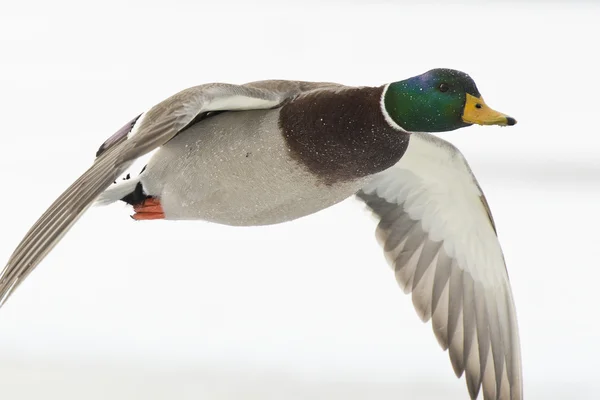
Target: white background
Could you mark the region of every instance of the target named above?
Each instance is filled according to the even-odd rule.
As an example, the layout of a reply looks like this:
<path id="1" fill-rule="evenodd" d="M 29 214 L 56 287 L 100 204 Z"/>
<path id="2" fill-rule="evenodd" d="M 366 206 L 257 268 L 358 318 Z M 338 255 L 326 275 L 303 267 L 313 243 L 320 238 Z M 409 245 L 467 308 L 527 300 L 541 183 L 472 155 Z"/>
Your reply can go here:
<path id="1" fill-rule="evenodd" d="M 598 50 L 600 6 L 591 2 L 509 3 L 478 1 L 447 5 L 384 1 L 319 1 L 237 3 L 225 1 L 104 1 L 89 5 L 64 0 L 0 3 L 0 172 L 1 184 L 0 261 L 6 259 L 37 217 L 92 162 L 97 146 L 132 117 L 182 88 L 213 81 L 237 83 L 274 78 L 340 82 L 350 85 L 378 85 L 412 76 L 435 67 L 459 68 L 473 76 L 488 104 L 520 121 L 514 128 L 474 127 L 441 135 L 462 149 L 485 191 L 495 217 L 511 277 L 520 322 L 526 393 L 529 399 L 597 399 L 600 347 L 599 297 L 600 144 L 598 123 L 600 84 Z M 4 399 L 438 399 L 467 399 L 465 382 L 454 377 L 447 355 L 440 350 L 428 324 L 420 323 L 409 298 L 399 290 L 374 238 L 374 222 L 359 203 L 351 199 L 321 213 L 284 225 L 258 228 L 233 228 L 199 222 L 131 221 L 131 210 L 122 205 L 91 209 L 20 288 L 0 312 L 0 397 Z"/>

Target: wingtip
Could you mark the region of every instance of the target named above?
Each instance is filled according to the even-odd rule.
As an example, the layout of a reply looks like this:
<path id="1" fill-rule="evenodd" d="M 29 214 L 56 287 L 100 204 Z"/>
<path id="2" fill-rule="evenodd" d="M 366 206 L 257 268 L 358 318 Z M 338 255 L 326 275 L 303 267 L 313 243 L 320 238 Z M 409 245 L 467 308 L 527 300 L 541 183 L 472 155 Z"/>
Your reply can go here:
<path id="1" fill-rule="evenodd" d="M 3 307 L 6 302 L 11 295 L 16 287 L 16 281 L 11 282 L 5 279 L 1 279 L 0 282 L 0 308 Z M 8 270 L 9 265 L 6 265 L 4 271 Z"/>
<path id="2" fill-rule="evenodd" d="M 466 381 L 469 394 L 472 400 L 476 400 L 479 394 L 481 387 L 481 383 L 477 380 L 472 378 L 471 374 L 466 374 Z"/>
<path id="3" fill-rule="evenodd" d="M 452 352 L 451 351 L 450 356 L 451 364 L 454 372 L 457 378 L 461 378 L 464 372 L 464 366 L 461 360 L 456 357 L 454 357 Z"/>

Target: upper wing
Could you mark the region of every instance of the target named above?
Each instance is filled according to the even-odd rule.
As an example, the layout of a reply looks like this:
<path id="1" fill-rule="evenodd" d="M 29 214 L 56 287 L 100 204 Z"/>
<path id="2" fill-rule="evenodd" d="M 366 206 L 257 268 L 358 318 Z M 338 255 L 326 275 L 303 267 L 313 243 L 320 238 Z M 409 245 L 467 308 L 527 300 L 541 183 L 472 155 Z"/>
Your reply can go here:
<path id="1" fill-rule="evenodd" d="M 25 277 L 29 274 L 101 193 L 139 157 L 164 144 L 200 116 L 209 111 L 261 109 L 273 108 L 290 99 L 302 92 L 316 88 L 320 84 L 286 81 L 263 81 L 245 85 L 213 84 L 202 85 L 184 90 L 158 104 L 145 113 L 130 122 L 107 140 L 99 149 L 94 164 L 61 195 L 38 220 L 25 236 L 14 252 L 0 275 L 0 305 L 2 305 Z"/>
<path id="2" fill-rule="evenodd" d="M 448 349 L 455 373 L 460 377 L 465 370 L 469 393 L 474 400 L 483 384 L 484 399 L 520 400 L 523 396 L 520 347 L 516 314 L 504 259 L 486 200 L 461 153 L 451 144 L 431 135 L 418 133 L 411 135 L 409 146 L 403 158 L 394 166 L 379 174 L 357 194 L 380 219 L 377 234 L 398 281 L 406 293 L 412 292 L 413 304 L 423 321 L 432 320 L 434 332 L 442 348 Z"/>

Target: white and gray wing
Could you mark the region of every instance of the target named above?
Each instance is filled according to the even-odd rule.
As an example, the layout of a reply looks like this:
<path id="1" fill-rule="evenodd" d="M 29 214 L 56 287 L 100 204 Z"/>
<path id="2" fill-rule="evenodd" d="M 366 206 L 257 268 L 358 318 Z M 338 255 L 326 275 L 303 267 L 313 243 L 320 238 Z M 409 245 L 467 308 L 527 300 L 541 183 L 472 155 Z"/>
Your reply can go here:
<path id="1" fill-rule="evenodd" d="M 209 84 L 186 89 L 163 101 L 127 124 L 105 142 L 98 151 L 96 159 L 92 166 L 63 193 L 36 222 L 17 247 L 0 275 L 0 305 L 2 305 L 21 282 L 39 263 L 101 193 L 139 157 L 166 143 L 183 129 L 208 112 L 230 110 L 266 109 L 275 107 L 304 91 L 317 88 L 320 84 L 286 81 L 263 81 L 245 85 Z"/>
<path id="2" fill-rule="evenodd" d="M 420 133 L 412 135 L 405 155 L 396 165 L 378 175 L 357 194 L 380 220 L 377 230 L 377 236 L 401 286 L 407 294 L 412 292 L 413 304 L 423 321 L 432 320 L 434 333 L 443 349 L 448 349 L 454 372 L 460 377 L 465 371 L 467 384 L 471 398 L 475 399 L 483 386 L 484 399 L 520 400 L 523 396 L 520 346 L 515 308 L 504 259 L 487 202 L 468 165 L 460 152 L 452 145 L 434 136 Z"/>

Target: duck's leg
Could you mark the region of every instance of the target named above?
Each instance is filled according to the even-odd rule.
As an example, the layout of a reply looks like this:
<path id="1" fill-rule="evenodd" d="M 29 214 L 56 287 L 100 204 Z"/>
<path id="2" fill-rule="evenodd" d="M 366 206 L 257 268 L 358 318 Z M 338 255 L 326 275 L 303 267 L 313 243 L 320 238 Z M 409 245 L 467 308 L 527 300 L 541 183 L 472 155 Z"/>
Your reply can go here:
<path id="1" fill-rule="evenodd" d="M 136 220 L 145 220 L 164 219 L 165 217 L 164 211 L 160 202 L 157 198 L 152 197 L 148 197 L 138 204 L 134 204 L 133 206 L 135 213 L 132 218 Z"/>

